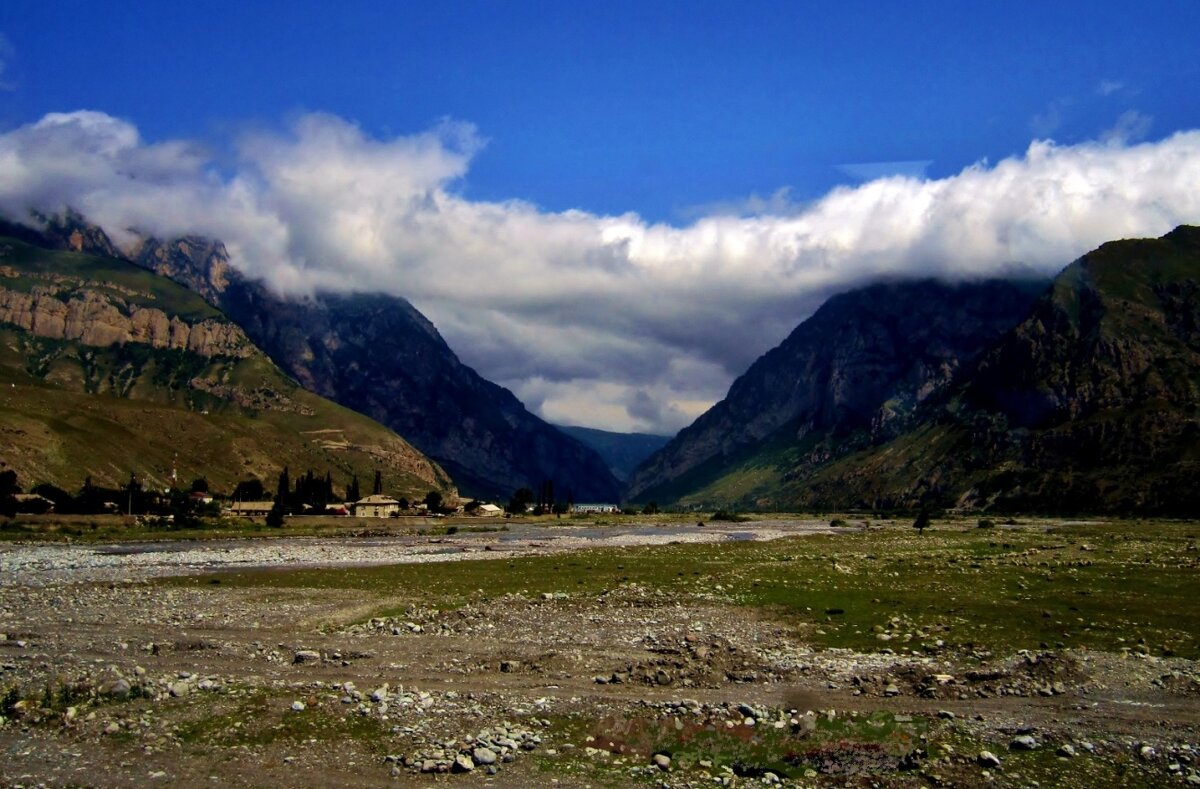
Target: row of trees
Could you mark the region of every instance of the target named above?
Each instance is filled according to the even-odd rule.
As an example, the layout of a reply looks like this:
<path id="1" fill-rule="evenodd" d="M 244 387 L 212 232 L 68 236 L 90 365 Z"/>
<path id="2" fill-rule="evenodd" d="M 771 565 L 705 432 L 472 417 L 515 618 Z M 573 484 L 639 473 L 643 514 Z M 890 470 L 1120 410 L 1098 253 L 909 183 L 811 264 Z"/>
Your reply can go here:
<path id="1" fill-rule="evenodd" d="M 219 513 L 219 504 L 204 501 L 210 491 L 208 480 L 200 476 L 184 489 L 173 487 L 165 491 L 146 486 L 135 473 L 124 486 L 113 488 L 93 484 L 90 476 L 78 491 L 73 493 L 49 483 L 40 483 L 27 491 L 41 498 L 26 497 L 14 498 L 25 492 L 14 469 L 0 472 L 0 515 L 10 517 L 20 512 L 36 514 L 51 511 L 62 514 L 99 514 L 116 512 L 134 515 L 172 515 L 184 519 Z M 280 474 L 272 494 L 257 477 L 238 482 L 230 498 L 234 501 L 274 501 L 284 515 L 305 512 L 321 512 L 343 501 L 352 502 L 361 499 L 358 476 L 353 474 L 342 499 L 337 495 L 330 472 L 320 477 L 311 470 L 293 480 L 286 466 Z M 442 495 L 432 490 L 425 498 L 432 511 L 442 507 Z M 382 473 L 376 470 L 372 492 L 380 495 L 383 491 Z M 408 508 L 409 503 L 401 498 L 401 508 Z"/>
<path id="2" fill-rule="evenodd" d="M 25 492 L 20 485 L 16 472 L 10 469 L 0 473 L 0 515 L 11 517 L 19 513 L 39 514 L 51 511 L 62 514 L 82 515 L 120 512 L 128 514 L 170 516 L 178 522 L 194 522 L 203 515 L 216 515 L 219 511 L 218 506 L 191 495 L 196 492 L 207 493 L 207 481 L 202 478 L 195 479 L 188 490 L 174 488 L 164 491 L 147 488 L 135 474 L 131 474 L 129 481 L 121 488 L 110 488 L 93 484 L 89 476 L 76 494 L 49 483 L 40 483 L 27 491 L 34 496 L 20 501 L 16 497 Z"/>

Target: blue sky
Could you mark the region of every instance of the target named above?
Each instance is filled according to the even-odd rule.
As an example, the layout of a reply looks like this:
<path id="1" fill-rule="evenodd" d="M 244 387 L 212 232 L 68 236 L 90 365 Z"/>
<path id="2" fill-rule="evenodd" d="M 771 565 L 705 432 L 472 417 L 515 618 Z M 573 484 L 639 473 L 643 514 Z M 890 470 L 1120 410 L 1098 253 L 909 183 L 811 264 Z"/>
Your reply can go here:
<path id="1" fill-rule="evenodd" d="M 1200 28 L 1200 2 L 1063 2 L 1020 7 L 1008 3 L 956 2 L 922 3 L 390 2 L 57 2 L 8 0 L 0 6 L 0 31 L 10 43 L 3 80 L 13 89 L 0 94 L 0 124 L 11 127 L 50 112 L 94 108 L 135 122 L 147 139 L 197 137 L 218 143 L 245 124 L 276 124 L 297 111 L 329 111 L 379 135 L 419 132 L 445 116 L 474 123 L 487 143 L 460 189 L 479 199 L 523 198 L 551 210 L 579 208 L 600 213 L 638 212 L 650 220 L 682 221 L 700 207 L 790 188 L 793 199 L 807 200 L 852 177 L 839 165 L 899 161 L 930 161 L 929 175 L 946 175 L 984 157 L 993 160 L 1021 152 L 1035 135 L 1068 142 L 1094 137 L 1132 108 L 1151 118 L 1149 135 L 1192 127 L 1200 113 L 1196 35 Z"/>
<path id="2" fill-rule="evenodd" d="M 674 432 L 722 396 L 732 379 L 832 294 L 884 276 L 979 277 L 1029 268 L 1049 275 L 1106 239 L 1161 234 L 1181 222 L 1200 224 L 1200 1 L 1011 3 L 547 2 L 61 2 L 5 0 L 0 5 L 0 213 L 19 216 L 74 207 L 128 245 L 144 234 L 203 233 L 226 241 L 235 266 L 283 291 L 372 290 L 405 296 L 430 317 L 459 356 L 549 420 L 611 429 Z"/>

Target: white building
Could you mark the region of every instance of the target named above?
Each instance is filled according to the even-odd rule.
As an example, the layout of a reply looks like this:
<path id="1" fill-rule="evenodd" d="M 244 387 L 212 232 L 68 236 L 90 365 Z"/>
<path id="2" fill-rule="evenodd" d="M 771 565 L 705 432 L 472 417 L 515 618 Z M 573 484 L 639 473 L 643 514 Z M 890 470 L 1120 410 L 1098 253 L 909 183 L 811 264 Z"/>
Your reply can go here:
<path id="1" fill-rule="evenodd" d="M 583 504 L 574 504 L 571 509 L 572 513 L 585 514 L 616 513 L 620 512 L 620 508 L 617 504 L 601 503 L 587 503 Z"/>

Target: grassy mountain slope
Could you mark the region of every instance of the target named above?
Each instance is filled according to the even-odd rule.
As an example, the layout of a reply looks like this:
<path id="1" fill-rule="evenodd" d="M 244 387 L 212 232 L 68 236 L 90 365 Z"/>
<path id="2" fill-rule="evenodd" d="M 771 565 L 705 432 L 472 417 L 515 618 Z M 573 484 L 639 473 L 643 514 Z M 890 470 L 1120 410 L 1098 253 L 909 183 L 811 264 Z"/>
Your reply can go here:
<path id="1" fill-rule="evenodd" d="M 354 473 L 365 481 L 381 468 L 388 492 L 414 496 L 435 488 L 450 492 L 454 487 L 444 472 L 391 431 L 368 418 L 312 394 L 281 373 L 227 318 L 197 295 L 167 279 L 120 260 L 38 248 L 11 237 L 0 237 L 0 340 L 0 468 L 13 468 L 26 487 L 44 481 L 74 490 L 90 475 L 96 484 L 118 485 L 133 472 L 153 486 L 165 486 L 174 465 L 182 482 L 205 475 L 215 490 L 228 491 L 239 481 L 254 476 L 271 484 L 284 464 L 295 472 L 331 473 L 339 489 Z"/>

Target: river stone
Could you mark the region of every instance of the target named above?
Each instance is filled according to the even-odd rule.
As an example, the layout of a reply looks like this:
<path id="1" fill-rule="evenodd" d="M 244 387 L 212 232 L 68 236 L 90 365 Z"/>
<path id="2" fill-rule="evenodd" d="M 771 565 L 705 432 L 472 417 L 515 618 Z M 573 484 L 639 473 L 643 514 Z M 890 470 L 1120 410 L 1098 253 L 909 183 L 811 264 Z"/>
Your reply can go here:
<path id="1" fill-rule="evenodd" d="M 1027 734 L 1018 736 L 1011 741 L 1009 746 L 1011 750 L 1031 751 L 1039 748 L 1039 742 L 1032 736 Z"/>
<path id="2" fill-rule="evenodd" d="M 977 755 L 977 762 L 980 766 L 991 769 L 998 769 L 1001 765 L 1001 761 L 995 754 L 990 751 L 984 750 Z"/>
<path id="3" fill-rule="evenodd" d="M 653 756 L 652 760 L 655 766 L 661 770 L 666 771 L 670 769 L 671 762 L 671 758 L 665 754 L 660 753 Z"/>
<path id="4" fill-rule="evenodd" d="M 494 764 L 497 759 L 497 754 L 489 748 L 483 747 L 478 747 L 473 750 L 472 755 L 473 760 L 476 765 L 484 766 Z"/>
<path id="5" fill-rule="evenodd" d="M 101 692 L 104 695 L 122 699 L 127 698 L 130 694 L 132 689 L 128 681 L 123 678 L 118 678 L 104 685 Z"/>
<path id="6" fill-rule="evenodd" d="M 456 756 L 452 766 L 453 772 L 470 772 L 475 769 L 475 765 L 470 755 L 461 753 Z"/>

